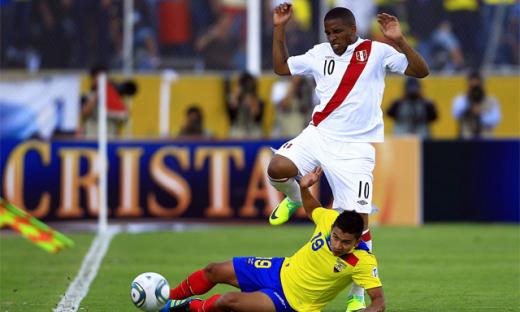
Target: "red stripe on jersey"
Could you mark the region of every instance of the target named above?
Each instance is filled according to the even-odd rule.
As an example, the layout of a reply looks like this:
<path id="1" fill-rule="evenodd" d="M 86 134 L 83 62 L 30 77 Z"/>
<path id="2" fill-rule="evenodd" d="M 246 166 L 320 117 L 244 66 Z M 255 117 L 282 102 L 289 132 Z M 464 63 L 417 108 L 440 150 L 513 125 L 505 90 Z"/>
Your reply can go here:
<path id="1" fill-rule="evenodd" d="M 352 266 L 356 266 L 359 260 L 354 254 L 350 253 L 343 257 L 343 260 Z"/>
<path id="2" fill-rule="evenodd" d="M 334 94 L 321 112 L 316 112 L 312 118 L 312 124 L 316 126 L 334 111 L 338 107 L 339 107 L 351 91 L 360 76 L 366 65 L 370 56 L 372 41 L 366 40 L 356 47 L 353 53 L 349 64 L 337 89 Z"/>
<path id="3" fill-rule="evenodd" d="M 363 235 L 362 233 L 361 239 L 365 242 L 370 241 L 371 239 L 371 235 L 370 230 L 367 230 Z"/>

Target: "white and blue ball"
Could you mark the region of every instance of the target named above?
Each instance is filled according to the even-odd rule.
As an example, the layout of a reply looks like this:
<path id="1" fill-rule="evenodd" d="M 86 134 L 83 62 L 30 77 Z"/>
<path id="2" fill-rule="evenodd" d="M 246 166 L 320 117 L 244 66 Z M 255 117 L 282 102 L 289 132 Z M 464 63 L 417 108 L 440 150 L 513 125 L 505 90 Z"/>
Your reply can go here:
<path id="1" fill-rule="evenodd" d="M 149 272 L 141 274 L 134 279 L 131 285 L 131 299 L 135 306 L 146 312 L 157 311 L 164 306 L 169 297 L 170 288 L 166 279 L 158 273 Z"/>

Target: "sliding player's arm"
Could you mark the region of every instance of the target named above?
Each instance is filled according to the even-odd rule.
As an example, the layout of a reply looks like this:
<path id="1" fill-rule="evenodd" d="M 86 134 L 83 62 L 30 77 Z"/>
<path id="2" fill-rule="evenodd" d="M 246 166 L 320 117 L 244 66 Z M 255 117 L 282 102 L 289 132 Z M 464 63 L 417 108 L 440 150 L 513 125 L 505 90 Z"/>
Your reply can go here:
<path id="1" fill-rule="evenodd" d="M 305 211 L 308 218 L 312 220 L 312 212 L 317 208 L 322 206 L 320 202 L 312 195 L 309 188 L 313 185 L 318 182 L 323 172 L 322 167 L 317 167 L 312 171 L 307 174 L 299 181 L 302 200 L 303 206 Z"/>
<path id="2" fill-rule="evenodd" d="M 368 289 L 366 291 L 371 299 L 371 304 L 367 308 L 362 311 L 366 312 L 381 312 L 385 310 L 385 302 L 383 292 L 383 288 L 381 287 L 374 287 L 376 288 Z"/>

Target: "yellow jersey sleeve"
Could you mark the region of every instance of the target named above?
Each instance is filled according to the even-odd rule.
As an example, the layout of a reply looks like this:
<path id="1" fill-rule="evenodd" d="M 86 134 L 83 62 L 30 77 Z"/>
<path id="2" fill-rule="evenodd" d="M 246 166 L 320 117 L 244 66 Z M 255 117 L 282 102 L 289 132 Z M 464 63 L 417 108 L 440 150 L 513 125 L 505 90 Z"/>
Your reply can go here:
<path id="1" fill-rule="evenodd" d="M 381 282 L 378 275 L 377 262 L 374 256 L 368 253 L 362 257 L 363 260 L 358 262 L 356 266 L 352 275 L 352 280 L 361 287 L 365 289 L 369 289 L 378 287 L 383 286 Z"/>
<path id="2" fill-rule="evenodd" d="M 314 209 L 312 213 L 312 219 L 318 228 L 324 228 L 328 230 L 330 230 L 330 228 L 336 219 L 339 215 L 339 213 L 338 212 L 334 210 L 321 207 L 317 207 L 319 208 Z"/>

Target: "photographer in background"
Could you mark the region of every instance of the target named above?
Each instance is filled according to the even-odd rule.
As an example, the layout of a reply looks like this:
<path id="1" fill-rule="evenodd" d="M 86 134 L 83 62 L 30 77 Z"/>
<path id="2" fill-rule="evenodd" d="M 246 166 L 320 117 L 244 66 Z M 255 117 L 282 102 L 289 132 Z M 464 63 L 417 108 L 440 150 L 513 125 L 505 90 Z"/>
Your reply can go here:
<path id="1" fill-rule="evenodd" d="M 292 76 L 291 78 L 283 77 L 273 84 L 271 91 L 271 100 L 276 110 L 274 129 L 271 133 L 272 137 L 280 138 L 295 137 L 307 126 L 311 118 L 312 110 L 319 100 L 315 95 L 313 82 L 302 76 Z"/>
<path id="2" fill-rule="evenodd" d="M 228 112 L 231 126 L 230 133 L 230 138 L 259 138 L 263 136 L 262 125 L 263 125 L 264 107 L 265 107 L 264 102 L 259 96 L 257 90 L 257 78 L 246 72 L 245 72 L 240 75 L 237 88 L 232 93 L 228 105 Z"/>
<path id="3" fill-rule="evenodd" d="M 483 80 L 479 72 L 472 72 L 468 77 L 468 89 L 467 94 L 458 96 L 453 100 L 452 109 L 453 116 L 459 121 L 459 138 L 470 138 L 491 137 L 493 130 L 501 120 L 500 106 L 496 98 L 486 95 Z"/>
<path id="4" fill-rule="evenodd" d="M 120 83 L 115 83 L 114 81 L 107 79 L 106 94 L 107 104 L 106 102 L 107 112 L 107 133 L 108 137 L 114 137 L 119 136 L 123 127 L 128 120 L 129 112 L 124 99 L 135 95 L 137 91 L 137 87 L 134 81 L 130 80 L 126 80 Z M 97 109 L 98 105 L 97 82 L 98 75 L 102 73 L 108 73 L 107 68 L 103 66 L 96 66 L 90 69 L 91 86 L 89 92 L 81 96 L 81 117 L 83 125 L 83 133 L 85 137 L 96 137 L 98 132 L 98 120 Z"/>
<path id="5" fill-rule="evenodd" d="M 180 131 L 177 138 L 186 139 L 211 139 L 213 136 L 211 132 L 204 127 L 204 122 L 203 113 L 199 106 L 194 104 L 187 109 L 185 122 Z"/>
<path id="6" fill-rule="evenodd" d="M 432 101 L 423 97 L 419 81 L 415 78 L 407 78 L 404 87 L 404 94 L 401 98 L 394 100 L 386 114 L 395 121 L 393 129 L 393 135 L 417 135 L 423 138 L 430 138 L 431 136 L 430 124 L 437 119 L 438 115 L 435 105 Z"/>

